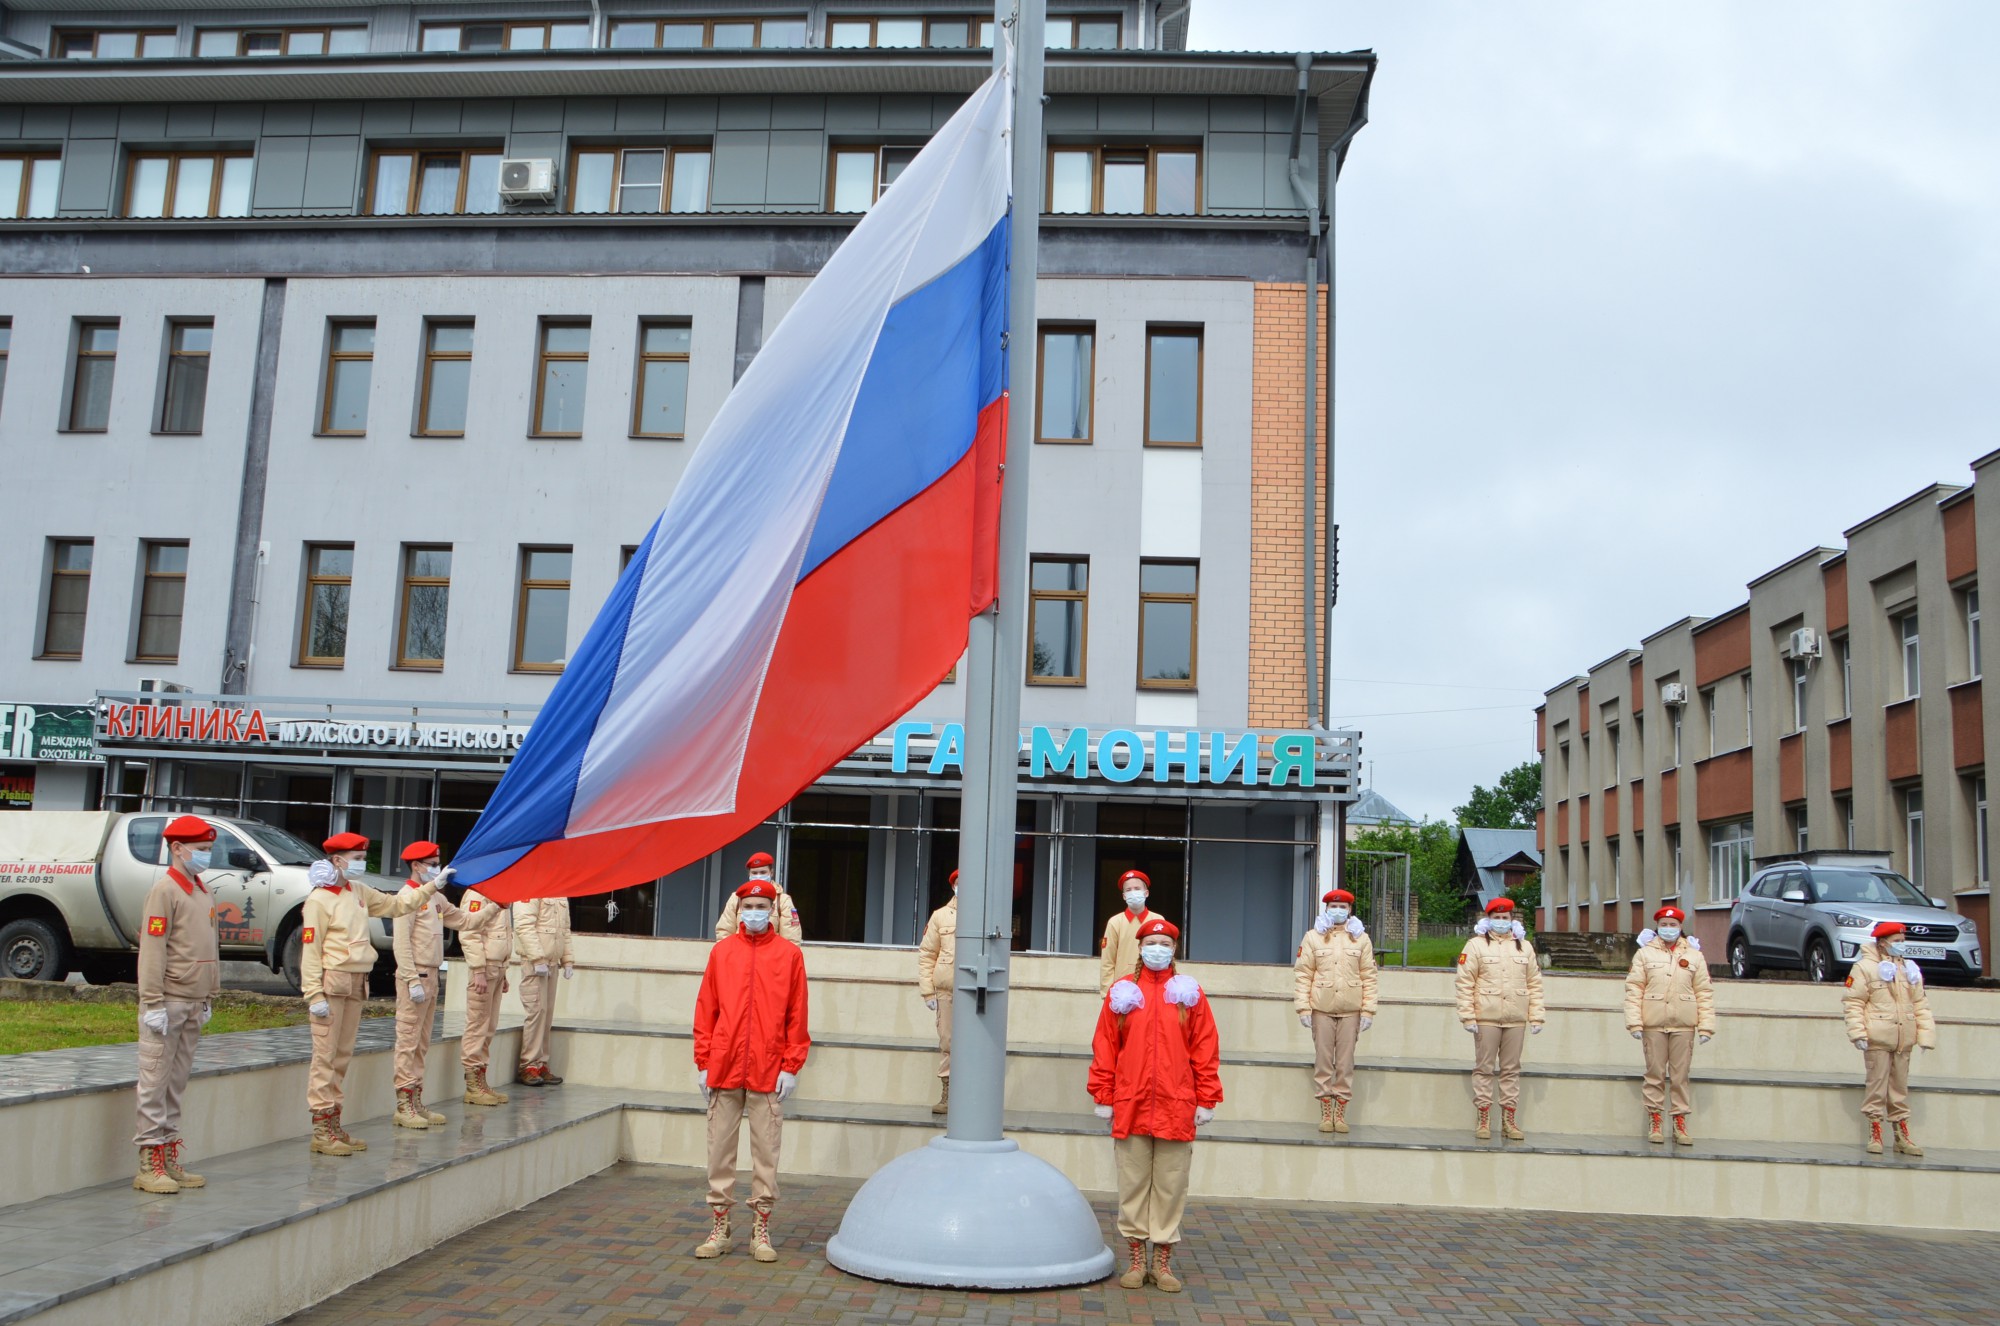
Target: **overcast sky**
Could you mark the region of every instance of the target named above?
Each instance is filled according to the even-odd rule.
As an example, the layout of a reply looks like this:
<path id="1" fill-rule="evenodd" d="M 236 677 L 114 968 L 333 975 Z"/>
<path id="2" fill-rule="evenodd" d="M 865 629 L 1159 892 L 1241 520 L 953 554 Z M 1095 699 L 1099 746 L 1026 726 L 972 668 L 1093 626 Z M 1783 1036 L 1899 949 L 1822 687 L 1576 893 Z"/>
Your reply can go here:
<path id="1" fill-rule="evenodd" d="M 1541 692 L 1686 614 L 1709 615 L 1743 602 L 1747 581 L 1932 482 L 1969 483 L 1968 461 L 2000 445 L 1995 386 L 2000 340 L 2000 2 L 1680 0 L 1676 3 L 1194 0 L 1191 46 L 1210 49 L 1377 51 L 1370 125 L 1355 140 L 1339 185 L 1338 492 L 1344 562 L 1333 649 L 1336 722 L 1359 728 L 1376 788 L 1411 813 L 1446 817 L 1471 786 L 1532 755 L 1532 709 Z"/>

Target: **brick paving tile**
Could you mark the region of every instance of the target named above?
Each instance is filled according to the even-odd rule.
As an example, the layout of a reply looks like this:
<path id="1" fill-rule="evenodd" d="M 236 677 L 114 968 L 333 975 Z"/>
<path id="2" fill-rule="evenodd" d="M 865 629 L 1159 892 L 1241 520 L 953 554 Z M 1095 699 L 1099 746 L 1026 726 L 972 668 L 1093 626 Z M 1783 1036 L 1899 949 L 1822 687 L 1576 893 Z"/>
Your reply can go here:
<path id="1" fill-rule="evenodd" d="M 706 1232 L 704 1176 L 692 1169 L 625 1165 L 614 1168 L 390 1269 L 287 1321 L 303 1326 L 529 1326 L 555 1322 L 610 1326 L 783 1322 L 811 1326 L 875 1323 L 1198 1323 L 1202 1326 L 1331 1322 L 1367 1326 L 1427 1326 L 1438 1323 L 1520 1326 L 1688 1326 L 1750 1321 L 1778 1326 L 1844 1326 L 1915 1321 L 1991 1325 L 2000 1311 L 2000 1237 L 1824 1226 L 1357 1205 L 1191 1202 L 1178 1268 L 1188 1285 L 1179 1297 L 1105 1286 L 1021 1294 L 962 1293 L 882 1285 L 845 1276 L 824 1262 L 824 1249 L 858 1184 L 787 1178 L 774 1230 L 781 1261 L 759 1266 L 747 1254 L 748 1218 L 740 1218 L 730 1256 L 698 1263 L 691 1250 Z M 1099 1193 L 1092 1200 L 1113 1246 L 1112 1200 Z"/>

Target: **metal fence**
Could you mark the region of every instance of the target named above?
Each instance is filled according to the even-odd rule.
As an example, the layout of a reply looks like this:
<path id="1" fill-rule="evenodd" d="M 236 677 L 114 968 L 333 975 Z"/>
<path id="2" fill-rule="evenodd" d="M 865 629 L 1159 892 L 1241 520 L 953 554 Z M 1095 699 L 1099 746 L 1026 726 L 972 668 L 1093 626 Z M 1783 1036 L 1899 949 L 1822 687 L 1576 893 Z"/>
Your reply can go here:
<path id="1" fill-rule="evenodd" d="M 1349 848 L 1345 855 L 1343 887 L 1355 896 L 1357 914 L 1367 923 L 1374 939 L 1378 961 L 1387 961 L 1387 954 L 1396 954 L 1392 965 L 1407 965 L 1410 942 L 1419 931 L 1411 888 L 1411 857 L 1406 853 Z"/>

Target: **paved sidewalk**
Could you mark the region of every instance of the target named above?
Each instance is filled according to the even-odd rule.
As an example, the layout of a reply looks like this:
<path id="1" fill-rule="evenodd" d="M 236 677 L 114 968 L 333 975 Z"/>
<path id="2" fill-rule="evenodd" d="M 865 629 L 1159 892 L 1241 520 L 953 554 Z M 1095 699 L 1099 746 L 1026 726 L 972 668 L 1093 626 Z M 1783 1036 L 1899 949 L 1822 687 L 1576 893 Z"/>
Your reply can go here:
<path id="1" fill-rule="evenodd" d="M 834 1271 L 822 1255 L 857 1183 L 787 1179 L 775 1230 L 782 1260 L 760 1267 L 744 1251 L 745 1220 L 730 1257 L 698 1263 L 690 1252 L 705 1232 L 704 1178 L 692 1169 L 625 1165 L 612 1169 L 371 1279 L 291 1321 L 306 1326 L 529 1326 L 557 1321 L 622 1326 L 650 1323 L 1095 1322 L 1306 1323 L 1473 1323 L 1671 1326 L 1739 1321 L 1779 1324 L 1992 1323 L 2000 1306 L 2000 1237 L 1808 1226 L 1363 1206 L 1191 1203 L 1180 1270 L 1189 1286 L 1179 1297 L 1108 1287 L 1018 1295 L 950 1293 L 873 1284 Z M 1108 1197 L 1093 1200 L 1112 1241 Z"/>

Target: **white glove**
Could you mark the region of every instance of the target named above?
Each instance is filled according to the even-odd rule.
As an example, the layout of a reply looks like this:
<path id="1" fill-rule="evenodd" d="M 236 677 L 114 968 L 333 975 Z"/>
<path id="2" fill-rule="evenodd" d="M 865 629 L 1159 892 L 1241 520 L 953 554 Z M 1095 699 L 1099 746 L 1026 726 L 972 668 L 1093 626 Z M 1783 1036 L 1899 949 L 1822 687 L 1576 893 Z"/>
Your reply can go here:
<path id="1" fill-rule="evenodd" d="M 1697 1039 L 1699 1045 L 1705 1045 L 1712 1040 L 1712 1034 L 1706 1033 L 1699 1033 Z"/>
<path id="2" fill-rule="evenodd" d="M 573 963 L 565 962 L 562 968 L 562 975 L 564 979 L 574 979 L 575 969 Z"/>
<path id="3" fill-rule="evenodd" d="M 547 976 L 550 970 L 547 963 L 535 963 L 533 970 L 534 974 L 538 976 Z"/>
<path id="4" fill-rule="evenodd" d="M 708 1083 L 708 1075 L 707 1070 L 700 1070 L 697 1074 L 697 1085 L 706 1102 L 710 1097 L 711 1093 Z"/>
<path id="5" fill-rule="evenodd" d="M 310 1016 L 323 1019 L 330 1016 L 330 1005 L 324 998 L 311 1004 L 308 1009 Z"/>
<path id="6" fill-rule="evenodd" d="M 794 1073 L 780 1071 L 777 1081 L 776 1094 L 779 1101 L 784 1102 L 795 1089 L 797 1084 L 797 1077 Z"/>
<path id="7" fill-rule="evenodd" d="M 140 1019 L 143 1026 L 159 1035 L 164 1035 L 166 1031 L 168 1022 L 167 1014 L 164 1008 L 144 1011 Z"/>
<path id="8" fill-rule="evenodd" d="M 1544 1024 L 1537 1023 L 1531 1025 L 1529 1029 L 1531 1035 L 1538 1035 L 1542 1032 Z"/>
<path id="9" fill-rule="evenodd" d="M 928 1010 L 935 1012 L 938 1007 L 938 1000 L 935 996 L 925 1000 L 925 1005 Z"/>
<path id="10" fill-rule="evenodd" d="M 1197 1128 L 1204 1126 L 1211 1122 L 1214 1117 L 1214 1109 L 1206 1107 L 1197 1107 L 1194 1117 L 1195 1124 Z"/>
<path id="11" fill-rule="evenodd" d="M 1870 1041 L 1865 1037 L 1857 1039 L 1853 1042 L 1856 1048 L 1860 1051 L 1865 1053 L 1870 1049 Z"/>
<path id="12" fill-rule="evenodd" d="M 1465 1030 L 1469 1033 L 1476 1035 L 1478 1030 L 1477 1023 L 1468 1022 L 1463 1025 Z"/>
<path id="13" fill-rule="evenodd" d="M 1630 1033 L 1633 1039 L 1638 1040 L 1643 1040 L 1643 1030 L 1637 1029 L 1633 1029 Z"/>
<path id="14" fill-rule="evenodd" d="M 1300 1025 L 1309 1030 L 1312 1028 L 1312 1015 L 1309 1011 L 1298 1014 Z"/>
<path id="15" fill-rule="evenodd" d="M 1366 1032 L 1371 1028 L 1373 1019 L 1372 1015 L 1364 1015 L 1361 1016 L 1358 1028 L 1360 1032 Z"/>
<path id="16" fill-rule="evenodd" d="M 446 881 L 454 872 L 454 867 L 447 866 L 434 873 L 428 882 L 437 886 L 442 887 Z"/>
<path id="17" fill-rule="evenodd" d="M 1094 1108 L 1094 1112 L 1099 1119 L 1109 1120 L 1113 1117 L 1114 1111 L 1113 1106 L 1106 1104 L 1097 1104 Z"/>
<path id="18" fill-rule="evenodd" d="M 211 1019 L 213 1014 L 212 1004 L 205 1002 L 203 1006 L 199 1021 L 199 1026 L 205 1028 Z"/>
<path id="19" fill-rule="evenodd" d="M 419 982 L 412 982 L 409 988 L 409 998 L 414 1003 L 421 1003 L 426 1001 L 427 995 L 423 985 Z"/>

